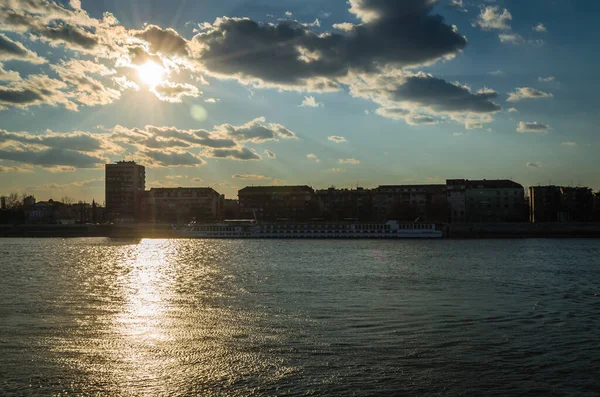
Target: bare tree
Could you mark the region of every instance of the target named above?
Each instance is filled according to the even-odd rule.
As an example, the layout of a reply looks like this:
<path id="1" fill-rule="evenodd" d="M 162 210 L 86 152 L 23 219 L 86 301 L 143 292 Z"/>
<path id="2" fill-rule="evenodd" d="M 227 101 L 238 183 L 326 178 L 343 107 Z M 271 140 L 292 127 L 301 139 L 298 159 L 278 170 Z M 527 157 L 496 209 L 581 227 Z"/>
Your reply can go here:
<path id="1" fill-rule="evenodd" d="M 17 193 L 10 193 L 6 200 L 6 207 L 9 209 L 17 209 L 22 207 L 23 205 L 22 197 Z"/>
<path id="2" fill-rule="evenodd" d="M 74 202 L 73 198 L 72 198 L 69 196 L 63 196 L 60 201 L 64 204 L 69 205 L 73 204 Z"/>

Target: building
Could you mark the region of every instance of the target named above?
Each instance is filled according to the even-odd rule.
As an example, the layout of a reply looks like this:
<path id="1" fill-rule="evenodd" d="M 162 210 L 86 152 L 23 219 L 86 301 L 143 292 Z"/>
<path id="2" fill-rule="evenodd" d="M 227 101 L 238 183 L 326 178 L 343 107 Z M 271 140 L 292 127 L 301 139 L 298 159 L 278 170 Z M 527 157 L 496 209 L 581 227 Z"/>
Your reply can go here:
<path id="1" fill-rule="evenodd" d="M 593 217 L 593 221 L 600 222 L 600 191 L 598 191 L 598 192 L 594 194 Z"/>
<path id="2" fill-rule="evenodd" d="M 594 218 L 594 195 L 591 189 L 584 187 L 565 187 L 551 185 L 553 186 L 535 186 L 529 188 L 530 222 L 581 222 L 592 221 Z"/>
<path id="3" fill-rule="evenodd" d="M 225 219 L 239 219 L 240 217 L 240 209 L 238 200 L 232 199 L 225 199 L 224 204 L 224 213 Z"/>
<path id="4" fill-rule="evenodd" d="M 109 221 L 118 222 L 132 222 L 139 221 L 141 217 L 141 202 L 145 189 L 145 167 L 137 164 L 132 161 L 122 161 L 115 164 L 106 164 L 105 169 L 105 199 L 107 216 Z"/>
<path id="5" fill-rule="evenodd" d="M 65 204 L 51 200 L 36 202 L 25 207 L 25 219 L 27 223 L 34 224 L 61 224 L 61 213 Z"/>
<path id="6" fill-rule="evenodd" d="M 466 221 L 471 223 L 498 222 L 522 222 L 526 221 L 526 212 L 524 206 L 524 190 L 523 186 L 510 180 L 466 180 L 465 200 L 466 206 Z"/>
<path id="7" fill-rule="evenodd" d="M 372 216 L 372 196 L 370 190 L 359 187 L 356 189 L 338 189 L 331 187 L 332 188 L 316 191 L 316 195 L 319 206 L 319 211 L 322 217 L 328 220 L 335 221 L 339 221 L 347 219 L 357 219 L 363 221 L 371 220 Z"/>
<path id="8" fill-rule="evenodd" d="M 466 191 L 467 185 L 465 179 L 451 179 L 453 180 L 446 180 L 448 206 L 449 210 L 449 223 L 462 223 L 466 221 Z"/>
<path id="9" fill-rule="evenodd" d="M 240 216 L 244 218 L 253 218 L 255 215 L 259 220 L 272 221 L 279 219 L 302 220 L 306 220 L 318 216 L 318 204 L 314 190 L 308 186 L 254 186 L 241 189 L 238 193 L 240 212 Z"/>
<path id="10" fill-rule="evenodd" d="M 404 221 L 416 221 L 447 222 L 449 209 L 448 211 L 447 189 L 446 185 L 438 184 L 431 185 L 386 185 L 380 186 L 372 191 L 373 214 L 376 221 L 385 221 L 390 219 Z"/>
<path id="11" fill-rule="evenodd" d="M 145 192 L 142 202 L 142 209 L 144 221 L 156 223 L 185 224 L 193 221 L 202 222 L 212 222 L 219 221 L 224 219 L 224 196 L 220 194 L 211 188 L 185 187 L 180 187 L 176 188 L 153 188 Z"/>

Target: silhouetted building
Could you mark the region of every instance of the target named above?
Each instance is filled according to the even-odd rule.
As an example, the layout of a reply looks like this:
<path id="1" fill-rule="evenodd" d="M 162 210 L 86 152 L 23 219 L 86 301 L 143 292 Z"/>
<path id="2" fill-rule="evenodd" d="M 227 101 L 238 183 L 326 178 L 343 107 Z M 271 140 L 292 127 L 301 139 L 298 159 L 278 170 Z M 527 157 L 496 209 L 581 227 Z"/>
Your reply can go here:
<path id="1" fill-rule="evenodd" d="M 448 203 L 446 195 L 446 185 L 435 184 L 433 185 L 384 185 L 372 190 L 373 211 L 375 219 L 379 221 L 385 221 L 390 219 L 404 221 L 420 221 L 447 222 L 448 214 Z"/>
<path id="2" fill-rule="evenodd" d="M 521 222 L 525 221 L 524 198 L 524 190 L 523 186 L 510 180 L 465 180 L 466 190 L 465 189 L 466 221 L 479 223 L 488 222 Z"/>
<path id="3" fill-rule="evenodd" d="M 129 222 L 139 221 L 141 214 L 141 202 L 143 194 L 145 190 L 145 167 L 137 164 L 132 161 L 122 161 L 115 164 L 106 164 L 105 169 L 105 196 L 107 216 L 110 221 Z"/>
<path id="4" fill-rule="evenodd" d="M 27 223 L 34 224 L 61 224 L 61 211 L 65 204 L 51 200 L 47 201 L 41 201 L 25 207 L 25 219 Z"/>
<path id="5" fill-rule="evenodd" d="M 25 196 L 23 200 L 23 206 L 25 207 L 29 207 L 33 206 L 36 202 L 36 200 L 34 196 Z"/>
<path id="6" fill-rule="evenodd" d="M 212 222 L 224 219 L 224 196 L 220 194 L 211 188 L 197 188 L 179 187 L 177 188 L 154 188 L 144 193 L 143 206 L 144 219 L 150 222 L 154 222 L 176 224 L 186 224 L 192 221 L 203 222 Z"/>
<path id="7" fill-rule="evenodd" d="M 2 210 L 6 210 L 7 206 L 6 204 L 7 198 L 5 196 L 1 196 L 3 197 L 0 197 L 0 209 Z"/>
<path id="8" fill-rule="evenodd" d="M 600 191 L 598 191 L 598 192 L 594 194 L 593 217 L 594 221 L 599 222 L 600 222 Z"/>
<path id="9" fill-rule="evenodd" d="M 239 219 L 240 217 L 240 209 L 238 200 L 232 199 L 225 199 L 224 204 L 224 213 L 225 219 Z"/>
<path id="10" fill-rule="evenodd" d="M 447 191 L 447 195 L 449 210 L 449 221 L 452 223 L 461 223 L 466 221 L 466 195 L 467 181 L 464 179 L 453 179 L 446 181 Z"/>
<path id="11" fill-rule="evenodd" d="M 259 186 L 255 187 L 246 187 L 238 192 L 240 211 L 240 216 L 244 218 L 251 218 L 255 215 L 260 220 L 268 220 L 270 221 L 278 219 L 304 220 L 309 219 L 318 215 L 318 205 L 314 190 L 308 186 Z"/>
<path id="12" fill-rule="evenodd" d="M 370 190 L 359 187 L 356 189 L 337 189 L 333 187 L 328 189 L 316 191 L 316 195 L 319 205 L 319 211 L 322 217 L 327 220 L 338 221 L 346 219 L 358 219 L 362 221 L 366 221 L 372 219 L 372 198 Z"/>
<path id="13" fill-rule="evenodd" d="M 594 220 L 594 196 L 591 189 L 584 187 L 539 186 L 529 187 L 530 222 L 584 222 Z"/>

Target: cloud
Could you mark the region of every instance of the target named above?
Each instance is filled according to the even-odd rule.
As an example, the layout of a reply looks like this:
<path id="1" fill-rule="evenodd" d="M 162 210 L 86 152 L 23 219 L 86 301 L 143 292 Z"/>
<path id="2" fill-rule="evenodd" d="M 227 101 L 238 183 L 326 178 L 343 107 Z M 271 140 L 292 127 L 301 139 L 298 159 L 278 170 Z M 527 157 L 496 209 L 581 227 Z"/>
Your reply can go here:
<path id="1" fill-rule="evenodd" d="M 195 177 L 196 178 L 192 178 L 191 181 L 197 182 L 201 182 L 205 181 L 201 178 Z"/>
<path id="2" fill-rule="evenodd" d="M 216 149 L 212 151 L 211 156 L 217 158 L 228 158 L 236 160 L 246 161 L 253 160 L 261 160 L 261 156 L 257 154 L 254 150 L 244 147 L 239 149 Z"/>
<path id="3" fill-rule="evenodd" d="M 527 87 L 519 87 L 513 92 L 509 93 L 509 98 L 506 100 L 509 102 L 517 102 L 523 99 L 531 99 L 552 98 L 554 94 L 544 92 L 533 88 Z"/>
<path id="4" fill-rule="evenodd" d="M 88 106 L 105 105 L 119 99 L 121 95 L 120 91 L 107 87 L 96 78 L 88 75 L 107 76 L 117 72 L 99 63 L 86 60 L 81 60 L 73 59 L 66 62 L 62 62 L 56 65 L 51 65 L 51 68 L 58 74 L 62 81 L 68 84 L 71 91 L 67 95 L 74 100 L 81 104 Z"/>
<path id="5" fill-rule="evenodd" d="M 468 120 L 478 119 L 480 123 L 492 121 L 491 115 L 501 110 L 500 106 L 493 102 L 497 95 L 496 91 L 486 88 L 474 92 L 467 86 L 449 82 L 421 72 L 416 74 L 404 72 L 396 72 L 371 78 L 362 76 L 355 81 L 350 91 L 353 96 L 369 99 L 381 105 L 381 109 L 375 111 L 382 116 L 397 119 L 403 119 L 412 124 L 421 124 L 426 121 L 432 123 L 437 122 L 438 116 L 446 116 L 458 122 L 467 124 Z"/>
<path id="6" fill-rule="evenodd" d="M 276 158 L 276 154 L 268 150 L 263 151 L 268 158 L 274 159 Z"/>
<path id="7" fill-rule="evenodd" d="M 512 15 L 507 9 L 501 10 L 499 6 L 483 6 L 477 19 L 473 22 L 473 26 L 478 27 L 484 30 L 510 30 L 511 28 L 510 24 L 512 20 Z"/>
<path id="8" fill-rule="evenodd" d="M 285 14 L 285 16 L 290 17 L 294 14 L 293 13 L 289 11 L 286 11 Z"/>
<path id="9" fill-rule="evenodd" d="M 232 176 L 233 179 L 250 180 L 269 180 L 273 178 L 265 176 L 264 175 L 254 174 L 253 174 L 236 174 Z"/>
<path id="10" fill-rule="evenodd" d="M 0 159 L 13 161 L 31 165 L 35 165 L 44 167 L 61 166 L 67 166 L 79 168 L 97 168 L 106 162 L 106 159 L 70 150 L 51 148 L 50 149 L 38 150 L 29 149 L 15 150 L 0 149 Z"/>
<path id="11" fill-rule="evenodd" d="M 347 142 L 346 138 L 341 136 L 330 136 L 329 135 L 328 140 L 337 143 L 342 143 Z"/>
<path id="12" fill-rule="evenodd" d="M 518 112 L 518 109 L 517 109 L 513 107 L 509 108 L 508 111 L 509 113 L 513 113 Z"/>
<path id="13" fill-rule="evenodd" d="M 18 72 L 14 71 L 8 71 L 3 68 L 3 64 L 1 62 L 0 65 L 0 81 L 14 81 L 21 80 L 20 74 Z"/>
<path id="14" fill-rule="evenodd" d="M 225 124 L 215 127 L 215 130 L 221 134 L 240 142 L 245 142 L 249 141 L 258 143 L 270 140 L 277 140 L 280 138 L 293 138 L 297 137 L 294 133 L 282 125 L 274 123 L 266 123 L 264 117 L 257 118 L 241 126 L 233 126 L 229 124 Z"/>
<path id="15" fill-rule="evenodd" d="M 171 28 L 163 29 L 155 25 L 147 25 L 144 30 L 132 32 L 132 35 L 145 41 L 149 44 L 149 49 L 152 54 L 174 55 L 182 57 L 186 57 L 188 55 L 187 46 L 187 40 L 181 37 L 178 32 Z"/>
<path id="16" fill-rule="evenodd" d="M 142 155 L 147 157 L 151 160 L 150 164 L 164 167 L 175 166 L 195 166 L 204 165 L 205 161 L 199 157 L 191 153 L 187 152 L 161 151 L 162 150 L 146 150 L 148 151 L 138 152 Z"/>
<path id="17" fill-rule="evenodd" d="M 316 101 L 314 96 L 306 96 L 303 101 L 300 107 L 318 107 L 323 106 L 323 104 Z"/>
<path id="18" fill-rule="evenodd" d="M 462 12 L 467 12 L 469 11 L 465 8 L 463 0 L 449 0 L 448 7 L 451 8 L 458 10 Z"/>
<path id="19" fill-rule="evenodd" d="M 22 167 L 12 166 L 0 165 L 0 173 L 26 173 L 33 172 L 33 168 Z"/>
<path id="20" fill-rule="evenodd" d="M 499 38 L 502 43 L 514 44 L 516 45 L 525 43 L 525 39 L 520 35 L 515 33 L 501 33 L 503 34 L 499 34 Z"/>
<path id="21" fill-rule="evenodd" d="M 152 90 L 159 99 L 163 101 L 174 103 L 181 103 L 183 97 L 187 96 L 192 97 L 197 97 L 201 95 L 200 90 L 196 87 L 190 84 L 186 83 L 181 83 L 163 82 L 163 83 L 156 85 Z"/>
<path id="22" fill-rule="evenodd" d="M 25 61 L 36 64 L 41 64 L 47 62 L 47 61 L 39 56 L 34 52 L 26 48 L 21 43 L 14 41 L 10 39 L 5 35 L 0 33 L 0 61 L 15 60 Z"/>
<path id="23" fill-rule="evenodd" d="M 531 132 L 536 133 L 547 133 L 550 128 L 550 126 L 541 123 L 535 122 L 526 122 L 520 121 L 518 126 L 517 131 L 521 133 Z"/>
<path id="24" fill-rule="evenodd" d="M 336 173 L 341 173 L 345 172 L 345 170 L 341 168 L 334 168 L 330 169 L 331 172 Z"/>
<path id="25" fill-rule="evenodd" d="M 434 3 L 430 0 L 411 0 L 400 2 L 396 0 L 350 0 L 350 11 L 364 22 L 350 28 L 343 34 L 314 32 L 308 27 L 293 21 L 283 21 L 277 24 L 258 23 L 249 19 L 222 17 L 204 27 L 202 32 L 194 37 L 190 45 L 197 60 L 202 63 L 211 74 L 221 77 L 235 78 L 245 83 L 255 82 L 259 86 L 276 86 L 283 89 L 305 89 L 313 91 L 339 90 L 339 81 L 354 72 L 377 73 L 383 68 L 401 68 L 430 64 L 443 59 L 449 59 L 466 46 L 466 39 L 452 26 L 446 24 L 441 16 L 432 14 Z"/>
<path id="26" fill-rule="evenodd" d="M 565 141 L 567 142 L 562 142 L 561 145 L 569 147 L 576 147 L 578 143 L 570 141 Z"/>
<path id="27" fill-rule="evenodd" d="M 547 32 L 547 29 L 544 24 L 540 23 L 539 23 L 533 27 L 532 30 L 536 32 L 543 33 Z"/>
<path id="28" fill-rule="evenodd" d="M 556 80 L 557 79 L 553 76 L 548 76 L 550 77 L 538 77 L 538 81 L 543 82 L 552 82 Z"/>
<path id="29" fill-rule="evenodd" d="M 309 154 L 308 153 L 306 157 L 311 160 L 313 160 L 318 163 L 320 162 L 320 160 L 317 155 L 316 155 L 312 153 Z"/>
<path id="30" fill-rule="evenodd" d="M 348 159 L 339 159 L 339 163 L 341 164 L 345 164 L 356 165 L 360 164 L 360 161 L 356 159 L 350 158 L 346 158 Z"/>
<path id="31" fill-rule="evenodd" d="M 81 132 L 69 133 L 47 133 L 40 135 L 35 135 L 24 132 L 9 132 L 4 130 L 0 130 L 0 145 L 4 143 L 16 142 L 27 145 L 34 145 L 63 150 L 71 150 L 85 152 L 96 152 L 108 148 L 109 143 L 105 141 L 103 136 L 96 137 L 93 134 Z"/>
<path id="32" fill-rule="evenodd" d="M 69 87 L 64 82 L 50 78 L 45 75 L 31 75 L 26 79 L 13 81 L 6 85 L 0 86 L 0 105 L 25 108 L 30 106 L 46 104 L 50 106 L 64 105 L 68 110 L 77 110 L 77 105 L 69 99 L 68 95 L 64 91 Z"/>
<path id="33" fill-rule="evenodd" d="M 540 162 L 527 162 L 526 165 L 527 167 L 532 168 L 540 168 L 542 166 Z"/>
<path id="34" fill-rule="evenodd" d="M 490 72 L 489 71 L 488 75 L 495 76 L 500 76 L 504 75 L 504 72 L 501 70 L 498 70 Z"/>
<path id="35" fill-rule="evenodd" d="M 216 103 L 217 101 L 217 99 L 213 98 L 208 98 L 204 100 L 205 102 L 210 103 Z"/>

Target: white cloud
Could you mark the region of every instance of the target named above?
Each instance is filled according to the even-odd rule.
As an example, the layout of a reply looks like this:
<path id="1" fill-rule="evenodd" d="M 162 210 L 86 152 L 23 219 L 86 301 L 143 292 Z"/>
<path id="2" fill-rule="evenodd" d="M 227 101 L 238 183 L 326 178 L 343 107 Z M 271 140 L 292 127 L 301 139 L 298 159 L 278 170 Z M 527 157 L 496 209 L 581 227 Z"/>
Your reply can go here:
<path id="1" fill-rule="evenodd" d="M 509 108 L 508 111 L 509 113 L 513 113 L 518 112 L 518 109 L 517 109 L 513 107 Z"/>
<path id="2" fill-rule="evenodd" d="M 360 161 L 356 159 L 352 158 L 349 158 L 345 159 L 339 159 L 339 163 L 341 164 L 345 164 L 356 165 L 360 164 Z"/>
<path id="3" fill-rule="evenodd" d="M 556 78 L 554 76 L 551 76 L 547 77 L 538 77 L 538 81 L 543 82 L 551 82 L 556 81 Z"/>
<path id="4" fill-rule="evenodd" d="M 316 155 L 312 153 L 309 154 L 308 153 L 306 157 L 311 160 L 313 160 L 318 163 L 320 162 L 320 160 L 317 155 Z"/>
<path id="5" fill-rule="evenodd" d="M 501 10 L 499 6 L 482 6 L 480 14 L 477 18 L 473 23 L 473 26 L 477 26 L 484 30 L 510 30 L 511 28 L 510 23 L 512 19 L 512 15 L 507 9 Z"/>
<path id="6" fill-rule="evenodd" d="M 576 147 L 578 143 L 570 141 L 565 141 L 567 142 L 562 142 L 561 145 L 569 147 Z"/>
<path id="7" fill-rule="evenodd" d="M 500 76 L 504 75 L 504 72 L 501 70 L 498 70 L 494 71 L 487 73 L 492 76 Z"/>
<path id="8" fill-rule="evenodd" d="M 542 166 L 541 162 L 527 162 L 526 165 L 527 167 L 532 168 L 540 168 Z"/>
<path id="9" fill-rule="evenodd" d="M 543 33 L 547 32 L 547 29 L 544 24 L 540 23 L 539 23 L 533 27 L 532 30 L 536 32 Z"/>
<path id="10" fill-rule="evenodd" d="M 311 107 L 315 108 L 318 107 L 323 106 L 323 104 L 316 101 L 315 97 L 313 96 L 306 96 L 303 101 L 300 107 Z"/>
<path id="11" fill-rule="evenodd" d="M 514 91 L 509 94 L 508 102 L 517 102 L 524 99 L 535 99 L 552 98 L 554 94 L 544 92 L 533 88 L 527 87 L 519 87 Z"/>
<path id="12" fill-rule="evenodd" d="M 250 180 L 270 180 L 273 178 L 264 175 L 256 174 L 236 174 L 232 176 L 233 179 Z"/>
<path id="13" fill-rule="evenodd" d="M 347 142 L 346 138 L 341 136 L 330 136 L 329 135 L 328 140 L 337 143 L 342 143 Z"/>
<path id="14" fill-rule="evenodd" d="M 332 172 L 335 173 L 343 173 L 345 170 L 341 168 L 333 168 L 329 170 Z"/>

